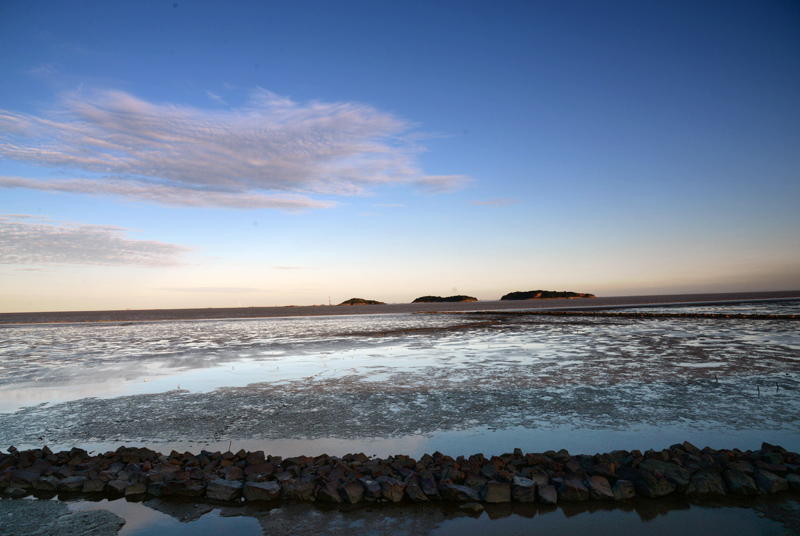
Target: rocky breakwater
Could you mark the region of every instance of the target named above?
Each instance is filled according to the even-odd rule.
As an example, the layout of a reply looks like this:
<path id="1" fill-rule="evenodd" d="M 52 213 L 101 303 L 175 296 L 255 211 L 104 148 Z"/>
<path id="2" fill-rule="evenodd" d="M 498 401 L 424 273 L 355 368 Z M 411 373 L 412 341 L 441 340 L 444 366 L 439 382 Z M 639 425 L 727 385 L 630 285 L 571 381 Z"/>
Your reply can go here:
<path id="1" fill-rule="evenodd" d="M 750 495 L 800 492 L 800 455 L 766 443 L 757 451 L 699 449 L 687 442 L 659 451 L 615 451 L 604 454 L 571 456 L 567 451 L 522 454 L 521 450 L 488 459 L 481 454 L 454 458 L 439 453 L 423 455 L 418 461 L 404 454 L 382 459 L 359 455 L 279 458 L 259 452 L 213 452 L 160 454 L 149 449 L 120 447 L 116 451 L 92 455 L 79 448 L 55 453 L 47 448 L 19 451 L 12 447 L 0 456 L 0 492 L 15 499 L 27 496 L 70 498 L 80 493 L 110 499 L 180 496 L 222 501 L 270 501 L 279 500 L 318 501 L 331 503 L 451 501 L 470 504 L 472 508 L 481 508 L 479 503 L 530 502 L 553 504 L 565 501 L 620 501 L 636 497 L 657 498 L 677 493 L 685 496 Z"/>

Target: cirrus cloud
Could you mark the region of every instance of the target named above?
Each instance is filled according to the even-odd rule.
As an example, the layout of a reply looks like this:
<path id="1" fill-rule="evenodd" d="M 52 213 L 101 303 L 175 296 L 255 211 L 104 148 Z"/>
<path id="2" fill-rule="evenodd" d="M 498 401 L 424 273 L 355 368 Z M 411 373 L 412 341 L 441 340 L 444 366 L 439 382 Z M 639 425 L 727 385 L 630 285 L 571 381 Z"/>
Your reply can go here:
<path id="1" fill-rule="evenodd" d="M 56 108 L 47 113 L 36 115 L 0 110 L 0 156 L 30 164 L 53 168 L 73 177 L 61 180 L 38 180 L 16 177 L 2 177 L 0 187 L 121 196 L 140 201 L 174 205 L 297 210 L 329 207 L 336 203 L 309 197 L 363 195 L 380 185 L 409 185 L 429 193 L 448 192 L 463 186 L 469 179 L 461 175 L 425 176 L 418 167 L 416 157 L 421 150 L 409 122 L 365 104 L 312 102 L 300 104 L 260 88 L 252 93 L 247 104 L 239 108 L 209 110 L 171 104 L 154 104 L 120 91 L 74 92 L 64 95 Z"/>

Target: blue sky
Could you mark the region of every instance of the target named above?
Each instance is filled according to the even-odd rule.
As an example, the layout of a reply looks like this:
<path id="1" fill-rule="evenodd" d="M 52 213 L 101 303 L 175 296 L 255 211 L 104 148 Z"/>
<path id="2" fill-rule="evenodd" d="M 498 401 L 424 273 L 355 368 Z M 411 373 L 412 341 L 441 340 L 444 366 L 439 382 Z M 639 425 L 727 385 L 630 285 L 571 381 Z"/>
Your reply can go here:
<path id="1" fill-rule="evenodd" d="M 796 2 L 122 2 L 30 2 L 2 2 L 0 9 L 0 311 L 236 306 L 328 303 L 358 297 L 401 303 L 422 295 L 467 294 L 490 300 L 510 291 L 541 288 L 611 295 L 800 289 L 800 7 Z"/>

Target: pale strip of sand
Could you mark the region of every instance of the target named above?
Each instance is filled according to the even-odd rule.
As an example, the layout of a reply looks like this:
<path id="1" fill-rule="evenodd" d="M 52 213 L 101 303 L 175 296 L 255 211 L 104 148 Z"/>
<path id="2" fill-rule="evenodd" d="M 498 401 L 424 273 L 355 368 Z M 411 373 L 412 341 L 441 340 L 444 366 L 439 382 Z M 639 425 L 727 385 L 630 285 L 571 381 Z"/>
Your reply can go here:
<path id="1" fill-rule="evenodd" d="M 800 290 L 784 291 L 629 296 L 565 299 L 542 299 L 511 301 L 485 301 L 454 303 L 410 303 L 375 305 L 331 306 L 286 306 L 218 308 L 129 310 L 53 312 L 0 313 L 0 324 L 87 322 L 137 322 L 146 321 L 257 318 L 273 318 L 284 317 L 413 313 L 426 312 L 457 312 L 573 308 L 577 309 L 633 307 L 675 305 L 702 305 L 800 299 Z"/>

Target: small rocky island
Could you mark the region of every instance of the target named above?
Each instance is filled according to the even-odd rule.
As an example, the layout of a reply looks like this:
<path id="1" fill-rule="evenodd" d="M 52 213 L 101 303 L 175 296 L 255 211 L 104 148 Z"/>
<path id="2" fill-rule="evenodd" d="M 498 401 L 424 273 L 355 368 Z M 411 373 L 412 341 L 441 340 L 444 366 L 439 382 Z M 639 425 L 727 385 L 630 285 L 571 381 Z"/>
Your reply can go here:
<path id="1" fill-rule="evenodd" d="M 411 303 L 430 303 L 453 302 L 474 302 L 478 301 L 477 298 L 469 296 L 463 295 L 457 295 L 455 296 L 444 297 L 436 296 L 424 296 L 416 299 Z"/>
<path id="2" fill-rule="evenodd" d="M 374 300 L 368 300 L 361 298 L 352 298 L 339 304 L 340 306 L 345 305 L 385 305 L 385 302 L 382 302 Z"/>
<path id="3" fill-rule="evenodd" d="M 580 293 L 564 291 L 531 290 L 533 291 L 520 291 L 512 292 L 501 297 L 501 301 L 512 300 L 552 299 L 559 298 L 594 298 L 595 295 L 587 293 Z"/>

